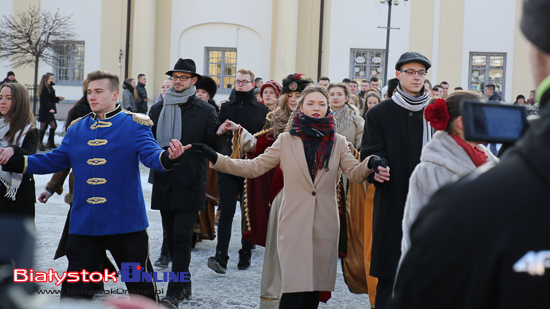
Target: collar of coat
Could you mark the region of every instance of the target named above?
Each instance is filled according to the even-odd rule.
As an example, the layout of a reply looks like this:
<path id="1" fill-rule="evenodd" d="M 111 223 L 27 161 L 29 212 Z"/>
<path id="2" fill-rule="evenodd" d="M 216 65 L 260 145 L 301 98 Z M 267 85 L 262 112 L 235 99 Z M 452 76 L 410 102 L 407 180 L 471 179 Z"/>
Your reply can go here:
<path id="1" fill-rule="evenodd" d="M 443 167 L 460 176 L 467 174 L 475 170 L 476 167 L 472 160 L 463 148 L 450 136 L 446 132 L 438 131 L 433 137 L 431 141 L 423 148 L 421 156 L 421 163 L 431 163 Z M 478 145 L 477 147 L 488 155 L 488 162 L 497 162 L 498 160 L 487 148 L 482 145 Z"/>
<path id="2" fill-rule="evenodd" d="M 112 110 L 108 112 L 105 113 L 105 119 L 107 119 L 111 118 L 115 116 L 119 113 L 123 111 L 123 110 L 120 104 L 116 104 L 116 107 Z M 91 116 L 94 120 L 98 119 L 99 116 L 94 112 L 93 113 L 92 111 Z"/>

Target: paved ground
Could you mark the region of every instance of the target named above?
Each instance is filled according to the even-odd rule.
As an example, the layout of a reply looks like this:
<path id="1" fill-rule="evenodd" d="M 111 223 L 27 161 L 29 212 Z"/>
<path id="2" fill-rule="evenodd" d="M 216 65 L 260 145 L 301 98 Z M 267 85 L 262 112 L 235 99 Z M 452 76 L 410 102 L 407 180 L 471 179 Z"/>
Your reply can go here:
<path id="1" fill-rule="evenodd" d="M 226 275 L 220 275 L 215 273 L 207 267 L 207 258 L 215 253 L 216 240 L 197 243 L 196 249 L 192 253 L 192 259 L 190 269 L 193 276 L 193 295 L 192 300 L 180 305 L 180 308 L 257 308 L 259 304 L 260 285 L 264 248 L 259 246 L 253 252 L 250 270 L 243 271 L 237 270 L 238 255 L 237 251 L 240 247 L 240 212 L 236 212 L 229 256 L 228 271 Z M 53 258 L 69 206 L 64 203 L 63 196 L 54 195 L 46 204 L 36 203 L 36 234 L 37 242 L 35 260 L 35 271 L 46 271 L 50 268 L 58 272 L 66 271 L 67 261 L 64 257 L 54 261 Z M 148 168 L 141 166 L 141 176 L 150 226 L 148 230 L 150 238 L 150 246 L 151 256 L 153 261 L 158 257 L 162 239 L 161 220 L 159 212 L 150 209 L 151 185 L 147 183 Z M 345 283 L 339 265 L 337 279 L 336 290 L 327 304 L 321 304 L 319 308 L 369 308 L 368 295 L 357 295 L 350 293 Z M 52 175 L 35 175 L 37 196 L 43 190 Z M 49 304 L 48 308 L 59 308 L 58 295 L 43 296 L 45 302 Z M 93 302 L 86 307 L 102 308 L 106 296 L 96 296 Z M 105 284 L 105 289 L 125 289 L 123 282 Z M 39 286 L 43 290 L 60 290 L 52 282 Z M 166 283 L 160 283 L 157 288 L 166 291 Z M 170 271 L 161 269 L 155 268 L 156 271 Z M 68 185 L 65 185 L 65 191 L 68 191 Z M 58 144 L 62 137 L 58 137 Z"/>

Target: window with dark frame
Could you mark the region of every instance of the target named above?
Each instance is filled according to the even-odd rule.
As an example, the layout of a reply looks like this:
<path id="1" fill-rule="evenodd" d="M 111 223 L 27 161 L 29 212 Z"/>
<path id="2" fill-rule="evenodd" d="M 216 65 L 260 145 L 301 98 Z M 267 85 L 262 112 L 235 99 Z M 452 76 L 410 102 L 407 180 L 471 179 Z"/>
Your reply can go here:
<path id="1" fill-rule="evenodd" d="M 207 75 L 214 79 L 214 80 L 218 86 L 218 92 L 223 93 L 228 93 L 233 89 L 237 71 L 237 50 L 233 48 L 205 48 L 205 63 Z"/>
<path id="2" fill-rule="evenodd" d="M 488 53 L 470 52 L 469 77 L 468 89 L 483 93 L 486 84 L 494 84 L 497 92 L 504 98 L 505 86 L 506 58 L 506 53 Z"/>
<path id="3" fill-rule="evenodd" d="M 360 86 L 362 79 L 370 80 L 371 77 L 378 77 L 380 85 L 384 85 L 384 72 L 385 50 L 359 49 L 351 49 L 350 64 L 350 79 L 355 80 Z"/>
<path id="4" fill-rule="evenodd" d="M 58 41 L 55 46 L 57 65 L 54 67 L 55 81 L 58 84 L 80 85 L 84 78 L 85 43 L 84 41 Z"/>

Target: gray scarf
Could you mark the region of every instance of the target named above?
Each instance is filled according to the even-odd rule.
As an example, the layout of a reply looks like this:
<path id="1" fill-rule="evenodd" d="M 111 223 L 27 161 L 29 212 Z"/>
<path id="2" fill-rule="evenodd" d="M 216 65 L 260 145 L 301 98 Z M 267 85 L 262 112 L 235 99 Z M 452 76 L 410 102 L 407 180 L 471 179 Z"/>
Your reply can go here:
<path id="1" fill-rule="evenodd" d="M 391 98 L 395 103 L 403 108 L 408 110 L 412 112 L 417 112 L 423 110 L 429 103 L 430 97 L 427 93 L 423 93 L 417 97 L 412 96 L 403 91 L 400 84 L 398 84 L 395 94 Z M 430 125 L 423 116 L 423 127 L 422 148 L 432 139 L 433 131 Z M 424 89 L 422 87 L 422 92 Z"/>
<path id="2" fill-rule="evenodd" d="M 168 147 L 171 139 L 181 140 L 182 126 L 182 121 L 180 111 L 181 105 L 185 104 L 191 96 L 195 94 L 196 90 L 196 86 L 193 86 L 180 93 L 174 91 L 173 87 L 168 88 L 165 93 L 164 104 L 157 124 L 156 135 L 158 143 L 160 147 Z"/>

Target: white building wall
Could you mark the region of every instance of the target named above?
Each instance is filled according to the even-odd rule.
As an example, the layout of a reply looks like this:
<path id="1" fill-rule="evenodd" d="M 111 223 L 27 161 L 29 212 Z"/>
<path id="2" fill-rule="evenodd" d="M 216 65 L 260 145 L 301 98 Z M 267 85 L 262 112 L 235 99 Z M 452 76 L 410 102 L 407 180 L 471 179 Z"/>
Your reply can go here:
<path id="1" fill-rule="evenodd" d="M 205 68 L 205 47 L 218 47 L 237 48 L 237 68 L 249 68 L 258 76 L 263 77 L 265 81 L 270 74 L 272 10 L 272 1 L 268 0 L 257 1 L 253 0 L 173 0 L 170 60 L 171 66 L 176 63 L 178 58 L 190 58 L 194 60 L 197 66 L 197 71 L 202 74 L 206 73 Z M 216 96 L 217 102 L 225 97 L 221 94 Z"/>
<path id="2" fill-rule="evenodd" d="M 85 56 L 84 77 L 88 73 L 95 70 L 100 69 L 101 31 L 101 18 L 102 14 L 101 10 L 102 0 L 41 0 L 41 10 L 50 12 L 54 15 L 58 9 L 61 16 L 71 16 L 71 19 L 74 24 L 74 31 L 76 40 L 85 42 Z M 75 101 L 82 97 L 82 88 L 80 84 L 77 85 L 55 85 L 57 95 L 65 97 L 66 100 Z M 39 69 L 39 82 L 42 75 L 48 72 L 53 72 L 53 67 L 47 64 L 41 63 Z M 112 72 L 117 74 L 119 72 Z"/>
<path id="3" fill-rule="evenodd" d="M 14 0 L 0 0 L 0 16 L 7 15 L 12 15 L 14 10 Z M 12 71 L 13 69 L 11 63 L 12 62 L 4 58 L 0 59 L 0 81 L 5 80 L 3 79 L 7 77 L 7 72 Z M 16 79 L 17 79 L 17 74 L 15 75 Z"/>
<path id="4" fill-rule="evenodd" d="M 506 53 L 506 64 L 504 97 L 502 98 L 507 102 L 513 102 L 512 97 L 513 67 L 514 51 L 516 4 L 516 0 L 465 0 L 464 20 L 463 55 L 462 79 L 461 84 L 467 87 L 469 80 L 469 62 L 470 52 Z"/>
<path id="5" fill-rule="evenodd" d="M 388 6 L 373 0 L 368 1 L 360 0 L 340 0 L 331 2 L 330 47 L 328 76 L 334 81 L 340 81 L 344 78 L 350 78 L 350 61 L 351 49 L 377 49 L 384 50 L 386 46 L 386 29 L 379 29 L 378 26 L 387 27 Z M 388 68 L 388 78 L 395 78 L 395 64 L 400 55 L 408 50 L 410 37 L 409 24 L 410 26 L 411 2 L 400 1 L 400 5 L 392 7 L 391 18 L 391 27 L 401 28 L 397 30 L 391 30 L 390 37 Z"/>

